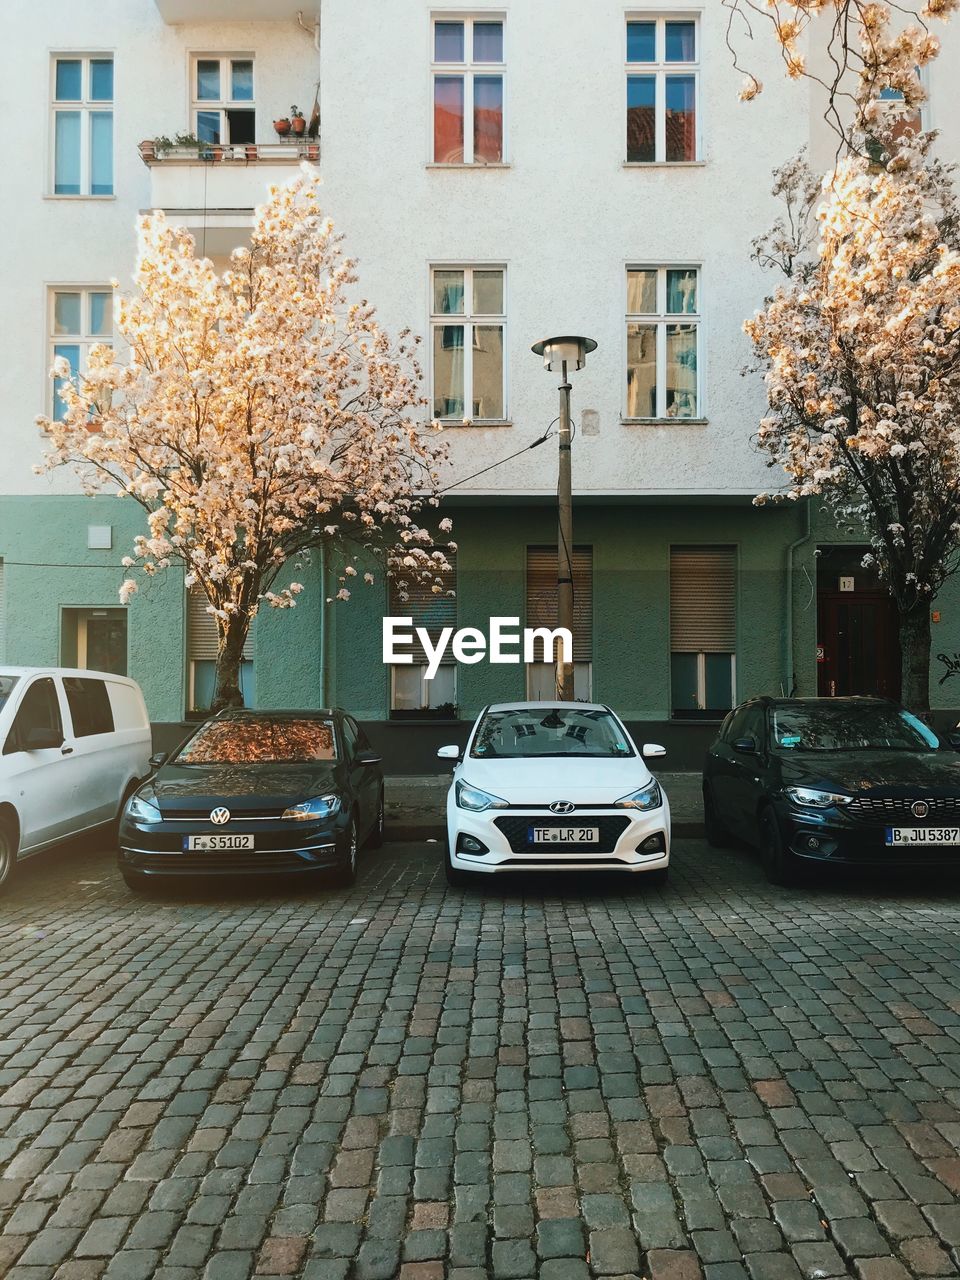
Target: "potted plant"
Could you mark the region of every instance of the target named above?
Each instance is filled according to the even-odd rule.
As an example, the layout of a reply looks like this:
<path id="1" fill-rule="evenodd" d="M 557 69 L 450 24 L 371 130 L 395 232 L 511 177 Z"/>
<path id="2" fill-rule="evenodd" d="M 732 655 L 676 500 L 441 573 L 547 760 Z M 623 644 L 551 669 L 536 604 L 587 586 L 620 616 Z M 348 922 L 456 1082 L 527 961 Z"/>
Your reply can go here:
<path id="1" fill-rule="evenodd" d="M 139 143 L 139 152 L 143 160 L 147 161 L 155 157 L 155 139 L 145 139 Z"/>
<path id="2" fill-rule="evenodd" d="M 291 108 L 291 128 L 294 135 L 301 136 L 304 134 L 306 127 L 306 122 L 302 112 L 294 105 Z"/>
<path id="3" fill-rule="evenodd" d="M 275 130 L 280 137 L 285 137 L 290 133 L 291 127 L 291 119 L 285 117 L 274 120 L 274 126 Z"/>

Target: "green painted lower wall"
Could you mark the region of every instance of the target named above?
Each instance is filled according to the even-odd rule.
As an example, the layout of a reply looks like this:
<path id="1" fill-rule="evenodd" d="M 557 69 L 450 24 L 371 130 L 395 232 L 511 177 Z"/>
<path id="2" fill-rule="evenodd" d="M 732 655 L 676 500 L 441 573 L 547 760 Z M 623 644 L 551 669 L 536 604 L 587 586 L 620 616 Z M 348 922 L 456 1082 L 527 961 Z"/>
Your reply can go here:
<path id="1" fill-rule="evenodd" d="M 593 697 L 610 702 L 629 720 L 663 720 L 670 715 L 669 566 L 670 546 L 686 544 L 734 545 L 738 560 L 737 696 L 780 694 L 794 685 L 802 696 L 816 693 L 816 548 L 846 541 L 826 515 L 814 513 L 809 527 L 802 507 L 595 504 L 575 507 L 575 542 L 594 548 Z M 0 497 L 0 557 L 3 561 L 5 662 L 30 665 L 61 662 L 61 611 L 71 607 L 117 607 L 119 585 L 127 575 L 120 562 L 143 527 L 143 513 L 133 503 L 106 497 Z M 388 605 L 381 565 L 359 563 L 349 602 L 337 601 L 339 566 L 327 563 L 325 589 L 319 552 L 310 563 L 280 579 L 281 585 L 294 577 L 306 587 L 294 610 L 262 610 L 254 631 L 256 700 L 262 707 L 345 705 L 362 719 L 384 719 L 389 712 L 390 679 L 381 661 L 381 619 Z M 555 543 L 555 516 L 550 506 L 451 507 L 458 552 L 458 625 L 487 629 L 490 615 L 524 617 L 526 546 Z M 187 699 L 183 575 L 176 568 L 142 585 L 128 608 L 129 673 L 141 683 L 153 719 L 172 722 L 183 717 Z M 935 605 L 943 620 L 935 625 L 931 693 L 935 708 L 960 705 L 960 675 L 938 683 L 945 669 L 935 656 L 960 652 L 960 577 L 950 582 Z M 472 716 L 487 702 L 525 696 L 524 668 L 483 663 L 458 671 L 458 702 L 462 716 Z M 110 551 L 87 550 L 88 525 L 111 525 L 114 541 Z M 793 608 L 792 654 L 786 627 L 791 580 Z M 376 576 L 372 586 L 362 581 L 366 567 Z M 789 547 L 794 543 L 792 580 L 788 574 Z"/>

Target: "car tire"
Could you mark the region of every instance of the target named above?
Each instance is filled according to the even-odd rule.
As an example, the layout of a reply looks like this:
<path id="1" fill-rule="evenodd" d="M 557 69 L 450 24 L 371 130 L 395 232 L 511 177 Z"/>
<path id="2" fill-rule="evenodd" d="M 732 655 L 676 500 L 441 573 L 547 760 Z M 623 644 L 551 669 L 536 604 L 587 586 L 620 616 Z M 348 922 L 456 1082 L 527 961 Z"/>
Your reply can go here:
<path id="1" fill-rule="evenodd" d="M 709 790 L 705 787 L 703 793 L 704 833 L 707 843 L 713 848 L 722 848 L 729 847 L 732 842 L 730 835 L 718 816 L 715 802 Z"/>
<path id="2" fill-rule="evenodd" d="M 444 854 L 445 874 L 448 885 L 455 888 L 466 888 L 470 882 L 470 875 L 453 866 L 449 840 L 447 836 L 444 843 Z"/>
<path id="3" fill-rule="evenodd" d="M 19 842 L 14 824 L 6 819 L 0 819 L 0 892 L 4 891 L 9 885 L 14 877 L 17 867 L 18 848 Z"/>
<path id="4" fill-rule="evenodd" d="M 768 881 L 773 884 L 788 887 L 795 884 L 799 877 L 795 856 L 785 847 L 779 822 L 772 808 L 766 806 L 759 815 L 760 850 L 761 860 Z"/>
<path id="5" fill-rule="evenodd" d="M 377 819 L 367 839 L 365 847 L 369 849 L 378 849 L 382 847 L 384 839 L 385 811 L 384 791 L 382 787 L 379 794 Z"/>
<path id="6" fill-rule="evenodd" d="M 353 885 L 356 880 L 359 844 L 356 817 L 355 813 L 351 818 L 345 837 L 341 865 L 337 874 L 337 881 L 341 886 L 348 887 Z"/>

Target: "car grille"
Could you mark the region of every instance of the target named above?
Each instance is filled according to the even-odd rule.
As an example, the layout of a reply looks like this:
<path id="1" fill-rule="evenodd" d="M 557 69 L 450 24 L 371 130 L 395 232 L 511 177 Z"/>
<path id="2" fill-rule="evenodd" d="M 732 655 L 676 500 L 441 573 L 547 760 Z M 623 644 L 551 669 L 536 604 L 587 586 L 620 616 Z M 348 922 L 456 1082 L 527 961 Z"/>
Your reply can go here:
<path id="1" fill-rule="evenodd" d="M 911 823 L 934 823 L 948 819 L 960 819 L 960 797 L 955 796 L 941 797 L 917 796 L 883 796 L 859 795 L 842 810 L 852 818 L 864 821 L 900 818 L 909 819 Z M 928 806 L 928 814 L 918 819 L 912 812 L 912 806 L 920 801 Z"/>
<path id="2" fill-rule="evenodd" d="M 527 852 L 536 848 L 538 852 L 549 853 L 603 852 L 608 854 L 613 851 L 620 836 L 629 824 L 630 819 L 625 816 L 601 816 L 579 813 L 575 817 L 547 820 L 528 817 L 497 817 L 494 824 L 507 838 L 513 852 Z M 597 843 L 556 844 L 534 845 L 528 842 L 528 830 L 534 823 L 538 826 L 547 827 L 589 826 L 598 828 L 599 839 Z"/>
<path id="3" fill-rule="evenodd" d="M 331 866 L 335 859 L 333 849 L 319 850 L 314 854 L 287 852 L 283 853 L 237 850 L 214 852 L 195 851 L 182 854 L 145 854 L 127 853 L 123 863 L 132 870 L 156 874 L 193 875 L 275 874 L 310 870 L 315 867 Z"/>
<path id="4" fill-rule="evenodd" d="M 210 808 L 198 809 L 173 808 L 161 804 L 162 817 L 166 821 L 199 821 L 209 824 L 211 808 L 218 807 L 224 803 L 219 801 Z M 281 819 L 285 808 L 245 808 L 241 810 L 233 810 L 227 802 L 223 807 L 230 808 L 232 824 L 237 824 L 249 820 Z"/>

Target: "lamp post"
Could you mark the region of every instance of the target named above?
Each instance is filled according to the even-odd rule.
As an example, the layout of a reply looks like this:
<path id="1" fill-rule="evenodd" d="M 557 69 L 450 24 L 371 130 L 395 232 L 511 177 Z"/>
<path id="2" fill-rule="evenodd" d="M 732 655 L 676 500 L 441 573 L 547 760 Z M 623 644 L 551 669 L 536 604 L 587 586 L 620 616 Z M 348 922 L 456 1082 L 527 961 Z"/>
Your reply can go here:
<path id="1" fill-rule="evenodd" d="M 596 349 L 597 341 L 581 336 L 560 336 L 537 342 L 531 350 L 543 359 L 547 371 L 561 371 L 560 400 L 558 512 L 558 625 L 573 634 L 574 612 L 573 574 L 572 569 L 573 534 L 570 396 L 571 386 L 568 380 L 568 369 L 579 370 L 584 366 L 587 354 Z M 562 648 L 557 658 L 556 677 L 556 696 L 559 701 L 574 701 L 574 670 L 572 661 L 565 663 Z"/>

